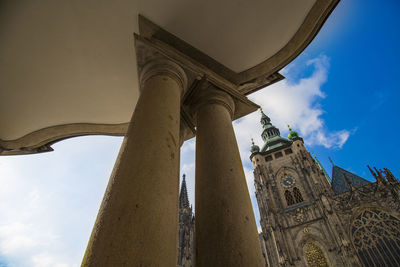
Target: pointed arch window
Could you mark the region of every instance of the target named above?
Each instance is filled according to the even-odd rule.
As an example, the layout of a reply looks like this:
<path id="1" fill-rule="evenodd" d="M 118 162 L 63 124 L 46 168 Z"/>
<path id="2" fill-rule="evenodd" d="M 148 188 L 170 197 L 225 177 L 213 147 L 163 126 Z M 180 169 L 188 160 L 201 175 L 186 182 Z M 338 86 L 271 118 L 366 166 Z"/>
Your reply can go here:
<path id="1" fill-rule="evenodd" d="M 324 254 L 320 248 L 313 242 L 307 242 L 304 247 L 304 255 L 306 259 L 307 263 L 307 266 L 312 267 L 327 267 L 329 266 L 326 259 Z"/>
<path id="2" fill-rule="evenodd" d="M 288 206 L 295 204 L 295 202 L 292 194 L 289 190 L 285 190 L 285 193 L 284 193 L 286 200 Z"/>
<path id="3" fill-rule="evenodd" d="M 352 223 L 351 232 L 353 244 L 361 261 L 362 261 L 365 266 L 400 266 L 400 220 L 381 210 L 373 209 L 369 210 L 367 209 L 357 216 Z"/>
<path id="4" fill-rule="evenodd" d="M 294 198 L 296 203 L 300 203 L 304 201 L 302 195 L 300 191 L 297 187 L 295 187 L 293 188 L 293 192 Z"/>

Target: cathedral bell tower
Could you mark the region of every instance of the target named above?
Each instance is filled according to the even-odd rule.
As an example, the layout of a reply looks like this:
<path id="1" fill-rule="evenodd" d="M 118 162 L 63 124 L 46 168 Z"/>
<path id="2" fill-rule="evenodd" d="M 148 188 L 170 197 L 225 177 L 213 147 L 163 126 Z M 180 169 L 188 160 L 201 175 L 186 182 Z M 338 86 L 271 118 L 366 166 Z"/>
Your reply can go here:
<path id="1" fill-rule="evenodd" d="M 305 147 L 302 139 L 296 132 L 289 128 L 290 132 L 288 138 L 281 137 L 279 129 L 272 124 L 270 118 L 261 111 L 262 138 L 264 143 L 261 148 L 253 143 L 250 150 L 252 154 L 250 158 L 254 168 L 254 179 L 256 191 L 256 196 L 260 212 L 260 222 L 262 230 L 262 240 L 266 249 L 266 261 L 268 266 L 357 266 L 357 260 L 348 256 L 342 248 L 348 244 L 340 238 L 339 231 L 344 231 L 340 227 L 339 219 L 333 211 L 327 199 L 332 193 L 329 177 L 318 162 L 310 154 Z"/>
<path id="2" fill-rule="evenodd" d="M 189 202 L 186 183 L 186 177 L 183 173 L 181 188 L 179 198 L 179 222 L 178 239 L 179 243 L 178 252 L 178 258 L 177 267 L 190 267 L 194 266 L 194 217 L 192 207 Z"/>

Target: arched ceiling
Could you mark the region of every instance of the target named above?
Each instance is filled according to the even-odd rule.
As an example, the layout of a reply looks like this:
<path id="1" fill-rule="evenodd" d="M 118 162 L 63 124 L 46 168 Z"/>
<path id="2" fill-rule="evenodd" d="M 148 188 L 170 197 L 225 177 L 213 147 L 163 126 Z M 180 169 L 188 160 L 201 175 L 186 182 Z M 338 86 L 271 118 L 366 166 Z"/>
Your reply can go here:
<path id="1" fill-rule="evenodd" d="M 263 75 L 272 75 L 294 58 L 312 39 L 336 4 L 338 0 L 263 0 L 222 0 L 216 1 L 160 0 L 93 0 L 89 1 L 71 0 L 62 1 L 46 0 L 38 1 L 22 0 L 18 1 L 6 0 L 0 3 L 0 154 L 25 146 L 33 146 L 80 134 L 123 134 L 129 121 L 139 95 L 134 34 L 139 34 L 138 14 L 141 15 L 222 65 L 233 75 L 232 81 L 238 84 L 247 82 Z M 25 140 L 32 132 L 36 136 L 34 140 Z M 63 130 L 56 128 L 61 125 Z"/>

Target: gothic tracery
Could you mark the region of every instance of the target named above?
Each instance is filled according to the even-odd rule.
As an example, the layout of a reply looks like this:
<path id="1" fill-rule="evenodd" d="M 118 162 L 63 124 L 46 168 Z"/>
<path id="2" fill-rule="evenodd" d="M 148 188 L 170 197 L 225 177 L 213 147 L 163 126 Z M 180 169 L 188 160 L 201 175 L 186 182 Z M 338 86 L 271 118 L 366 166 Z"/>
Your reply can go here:
<path id="1" fill-rule="evenodd" d="M 353 243 L 361 259 L 366 266 L 373 266 L 373 264 L 380 266 L 400 266 L 400 222 L 399 220 L 383 211 L 375 209 L 365 210 L 355 218 L 352 224 L 351 231 L 353 238 Z"/>

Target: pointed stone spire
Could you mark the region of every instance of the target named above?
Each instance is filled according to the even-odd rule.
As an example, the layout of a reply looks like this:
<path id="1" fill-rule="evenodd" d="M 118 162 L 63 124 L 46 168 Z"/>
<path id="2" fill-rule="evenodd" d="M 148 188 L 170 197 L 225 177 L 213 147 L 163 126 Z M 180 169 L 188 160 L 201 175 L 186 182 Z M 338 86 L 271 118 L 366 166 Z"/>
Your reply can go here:
<path id="1" fill-rule="evenodd" d="M 186 175 L 184 173 L 183 175 L 181 189 L 179 199 L 179 207 L 182 208 L 189 208 L 189 203 L 187 190 L 185 178 Z"/>
<path id="2" fill-rule="evenodd" d="M 372 170 L 372 169 L 368 164 L 367 166 L 373 176 L 376 180 L 378 184 L 381 184 L 386 183 L 385 179 L 379 171 L 374 167 L 374 170 Z"/>
<path id="3" fill-rule="evenodd" d="M 398 184 L 399 182 L 389 169 L 385 168 L 384 169 L 384 173 L 386 177 L 386 179 L 390 182 L 388 183 L 394 184 Z"/>
<path id="4" fill-rule="evenodd" d="M 378 179 L 377 178 L 378 183 L 382 184 L 386 184 L 386 180 L 382 174 L 382 171 L 377 169 L 375 166 L 374 169 L 376 171 Z"/>
<path id="5" fill-rule="evenodd" d="M 374 178 L 378 181 L 378 178 L 376 174 L 371 168 L 368 164 L 367 166 Z"/>

